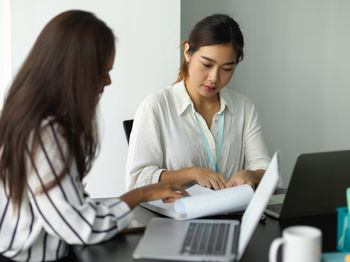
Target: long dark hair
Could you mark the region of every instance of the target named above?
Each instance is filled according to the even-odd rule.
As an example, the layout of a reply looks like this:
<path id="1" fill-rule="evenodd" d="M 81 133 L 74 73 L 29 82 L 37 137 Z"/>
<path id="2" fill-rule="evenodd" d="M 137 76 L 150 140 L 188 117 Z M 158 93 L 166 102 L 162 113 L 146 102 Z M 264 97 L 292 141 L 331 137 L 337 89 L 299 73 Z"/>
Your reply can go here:
<path id="1" fill-rule="evenodd" d="M 57 184 L 65 175 L 71 164 L 75 159 L 81 180 L 90 169 L 93 161 L 96 156 L 99 143 L 96 122 L 96 107 L 101 89 L 101 83 L 105 74 L 107 63 L 114 51 L 114 36 L 112 30 L 92 13 L 78 10 L 70 10 L 62 13 L 53 18 L 42 30 L 32 49 L 13 82 L 6 97 L 0 119 L 0 179 L 3 183 L 4 187 L 9 189 L 9 195 L 15 204 L 20 204 L 26 182 L 26 157 L 28 153 L 34 159 L 36 150 L 41 132 L 41 124 L 43 120 L 49 117 L 60 126 L 60 130 L 68 145 L 69 161 L 60 173 L 57 180 L 49 184 L 44 190 L 48 190 Z M 29 137 L 33 137 L 32 144 L 28 145 Z"/>
<path id="2" fill-rule="evenodd" d="M 215 15 L 208 16 L 199 21 L 194 27 L 190 33 L 188 40 L 184 40 L 181 44 L 183 47 L 187 42 L 190 46 L 189 53 L 194 54 L 200 47 L 219 44 L 223 44 L 232 43 L 233 47 L 237 54 L 237 63 L 243 60 L 244 53 L 243 55 L 244 40 L 243 35 L 240 28 L 238 24 L 234 19 L 227 15 L 223 14 L 213 14 Z M 175 83 L 179 82 L 188 78 L 188 68 L 186 60 L 184 59 L 180 68 L 177 79 Z"/>

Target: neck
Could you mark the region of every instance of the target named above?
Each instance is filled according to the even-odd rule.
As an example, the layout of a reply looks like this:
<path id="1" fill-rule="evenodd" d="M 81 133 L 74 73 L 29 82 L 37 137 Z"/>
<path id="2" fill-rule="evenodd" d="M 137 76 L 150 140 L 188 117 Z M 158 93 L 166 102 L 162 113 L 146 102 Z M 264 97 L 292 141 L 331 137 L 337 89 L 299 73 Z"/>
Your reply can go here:
<path id="1" fill-rule="evenodd" d="M 185 83 L 185 87 L 194 105 L 196 111 L 200 113 L 204 111 L 216 111 L 216 112 L 220 110 L 220 99 L 219 94 L 214 95 L 216 96 L 207 97 L 201 96 L 191 85 L 188 80 Z"/>

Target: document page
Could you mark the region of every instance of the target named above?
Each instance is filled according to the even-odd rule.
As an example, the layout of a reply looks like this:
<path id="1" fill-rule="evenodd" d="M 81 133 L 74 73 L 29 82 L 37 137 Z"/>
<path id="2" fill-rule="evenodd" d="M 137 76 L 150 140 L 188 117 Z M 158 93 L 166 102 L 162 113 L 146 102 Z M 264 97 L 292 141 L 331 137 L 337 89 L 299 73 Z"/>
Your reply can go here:
<path id="1" fill-rule="evenodd" d="M 176 200 L 174 205 L 175 211 L 179 215 L 179 219 L 190 219 L 205 216 L 235 212 L 242 211 L 247 207 L 254 194 L 253 190 L 250 186 L 245 184 L 246 185 L 237 186 L 216 191 L 209 193 L 194 195 L 190 197 L 183 198 Z"/>
<path id="2" fill-rule="evenodd" d="M 181 220 L 189 219 L 206 216 L 242 211 L 246 208 L 254 194 L 254 192 L 249 185 L 243 185 L 215 191 L 197 184 L 185 190 L 191 195 L 188 197 L 184 197 L 175 201 L 174 203 L 165 203 L 161 200 L 152 201 L 145 203 L 140 204 L 149 209 L 164 215 Z"/>
<path id="3" fill-rule="evenodd" d="M 143 203 L 141 205 L 153 211 L 169 217 L 175 218 L 179 218 L 180 216 L 181 215 L 175 212 L 174 202 L 172 203 L 165 203 L 160 199 L 161 200 L 157 200 Z M 212 190 L 208 188 L 196 184 L 191 187 L 185 190 L 190 194 L 190 197 L 197 195 L 210 193 L 215 191 Z"/>

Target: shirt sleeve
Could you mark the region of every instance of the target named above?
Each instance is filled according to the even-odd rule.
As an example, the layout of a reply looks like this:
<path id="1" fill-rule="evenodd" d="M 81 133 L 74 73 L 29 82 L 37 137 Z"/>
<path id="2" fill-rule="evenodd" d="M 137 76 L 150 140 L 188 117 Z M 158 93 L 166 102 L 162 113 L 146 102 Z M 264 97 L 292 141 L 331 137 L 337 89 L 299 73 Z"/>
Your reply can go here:
<path id="1" fill-rule="evenodd" d="M 126 170 L 126 188 L 129 190 L 134 188 L 151 184 L 158 183 L 160 175 L 165 170 L 163 167 L 163 152 L 161 135 L 162 131 L 159 124 L 158 115 L 152 107 L 152 99 L 148 98 L 140 105 L 136 112 L 130 137 Z"/>
<path id="2" fill-rule="evenodd" d="M 84 197 L 84 193 L 83 187 L 74 164 L 61 180 L 52 188 L 48 190 L 44 188 L 53 181 L 57 181 L 58 177 L 62 170 L 67 156 L 67 147 L 64 139 L 59 133 L 54 125 L 51 122 L 44 127 L 39 140 L 39 146 L 33 159 L 28 153 L 27 170 L 29 170 L 27 181 L 27 193 L 35 214 L 38 218 L 40 225 L 33 226 L 42 226 L 48 233 L 56 236 L 69 244 L 94 244 L 110 238 L 123 229 L 128 225 L 131 219 L 131 211 L 128 205 L 124 202 L 117 198 L 102 203 L 89 198 Z"/>
<path id="3" fill-rule="evenodd" d="M 245 159 L 244 168 L 250 170 L 254 170 L 261 169 L 265 170 L 269 165 L 270 159 L 267 148 L 264 141 L 260 123 L 258 117 L 258 115 L 253 104 L 248 100 L 245 106 L 245 123 L 244 130 L 245 128 L 244 137 Z"/>

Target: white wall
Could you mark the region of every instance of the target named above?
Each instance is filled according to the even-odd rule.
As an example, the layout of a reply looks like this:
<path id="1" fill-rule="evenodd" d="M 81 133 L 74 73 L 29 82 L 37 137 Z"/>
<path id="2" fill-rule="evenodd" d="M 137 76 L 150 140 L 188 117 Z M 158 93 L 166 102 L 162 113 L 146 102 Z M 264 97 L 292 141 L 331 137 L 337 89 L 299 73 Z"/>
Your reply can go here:
<path id="1" fill-rule="evenodd" d="M 122 127 L 122 120 L 132 118 L 141 99 L 154 90 L 165 87 L 174 81 L 179 65 L 180 19 L 181 17 L 181 40 L 186 39 L 188 32 L 199 19 L 212 13 L 221 12 L 231 14 L 240 24 L 246 40 L 244 61 L 238 67 L 229 86 L 251 98 L 257 106 L 267 144 L 271 154 L 278 148 L 281 152 L 282 174 L 287 182 L 297 155 L 303 152 L 308 152 L 343 149 L 350 149 L 350 122 L 347 115 L 350 110 L 350 104 L 347 100 L 350 95 L 350 81 L 348 75 L 350 71 L 350 15 L 350 2 L 346 0 L 283 0 L 218 0 L 184 0 L 180 1 L 146 0 L 103 0 L 99 1 L 69 0 L 54 1 L 36 0 L 27 1 L 11 0 L 12 44 L 12 66 L 14 73 L 18 69 L 43 26 L 56 14 L 67 9 L 78 8 L 92 11 L 111 26 L 118 37 L 116 63 L 111 74 L 113 83 L 106 91 L 101 101 L 102 146 L 100 155 L 87 179 L 87 189 L 96 197 L 120 195 L 124 190 L 124 179 L 127 145 Z"/>
<path id="2" fill-rule="evenodd" d="M 82 9 L 94 12 L 97 16 L 106 22 L 114 31 L 117 37 L 117 50 L 114 68 L 111 73 L 112 85 L 104 89 L 105 93 L 100 102 L 102 138 L 101 152 L 90 174 L 86 179 L 87 189 L 93 197 L 116 196 L 125 192 L 125 167 L 127 152 L 127 144 L 122 126 L 122 120 L 133 118 L 137 106 L 146 95 L 154 91 L 168 86 L 176 79 L 176 75 L 179 65 L 180 19 L 180 0 L 169 1 L 157 0 L 102 0 L 98 1 L 76 0 L 57 0 L 53 1 L 39 0 L 24 1 L 20 0 L 11 0 L 12 39 L 12 53 L 13 69 L 15 73 L 25 58 L 39 33 L 46 23 L 57 14 L 67 9 Z"/>
<path id="3" fill-rule="evenodd" d="M 12 70 L 11 61 L 11 41 L 10 18 L 10 0 L 0 0 L 0 74 L 0 108 L 2 108 L 5 91 L 8 87 L 11 81 L 11 68 Z"/>
<path id="4" fill-rule="evenodd" d="M 203 17 L 218 12 L 223 12 L 231 15 L 240 23 L 245 39 L 245 59 L 238 67 L 229 86 L 250 97 L 257 106 L 262 124 L 265 138 L 271 154 L 278 148 L 281 153 L 282 174 L 284 178 L 284 184 L 288 181 L 297 156 L 299 153 L 344 149 L 350 149 L 350 122 L 349 118 L 350 106 L 349 100 L 350 94 L 350 32 L 350 0 L 306 0 L 248 0 L 242 1 L 234 0 L 182 0 L 181 5 L 181 40 L 186 39 L 189 31 L 196 22 Z"/>

